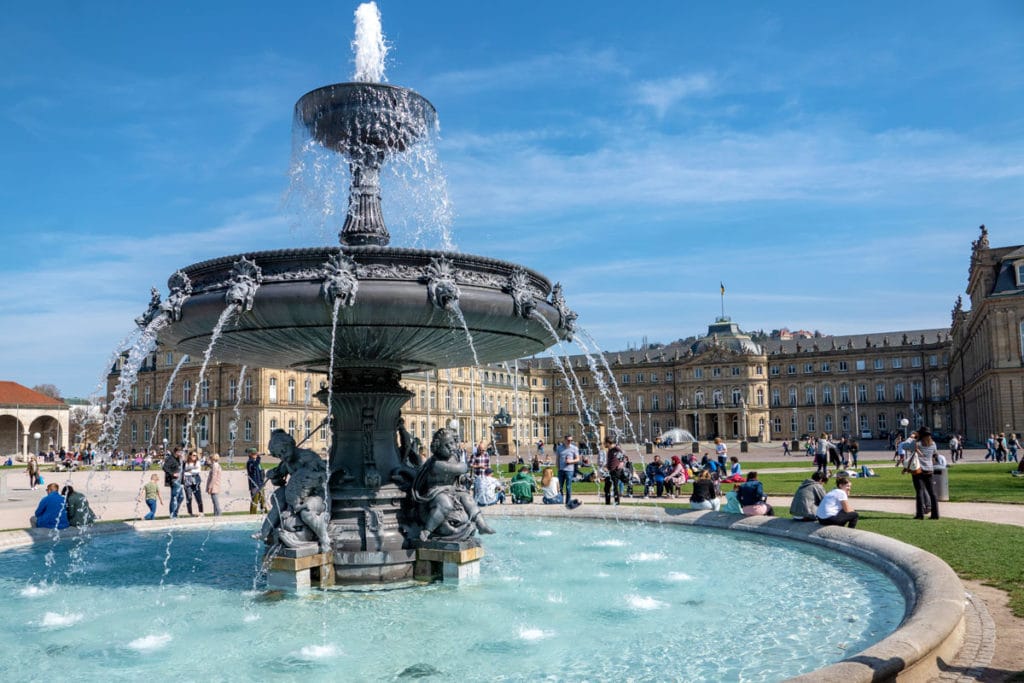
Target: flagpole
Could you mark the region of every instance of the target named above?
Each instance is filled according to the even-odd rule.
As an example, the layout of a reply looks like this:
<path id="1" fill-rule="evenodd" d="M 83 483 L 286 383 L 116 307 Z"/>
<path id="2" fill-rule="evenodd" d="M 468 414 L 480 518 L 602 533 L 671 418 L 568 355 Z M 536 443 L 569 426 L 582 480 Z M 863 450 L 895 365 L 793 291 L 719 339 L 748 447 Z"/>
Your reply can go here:
<path id="1" fill-rule="evenodd" d="M 721 316 L 724 320 L 725 317 L 724 312 L 724 294 L 725 290 L 724 283 L 720 283 L 721 307 Z"/>

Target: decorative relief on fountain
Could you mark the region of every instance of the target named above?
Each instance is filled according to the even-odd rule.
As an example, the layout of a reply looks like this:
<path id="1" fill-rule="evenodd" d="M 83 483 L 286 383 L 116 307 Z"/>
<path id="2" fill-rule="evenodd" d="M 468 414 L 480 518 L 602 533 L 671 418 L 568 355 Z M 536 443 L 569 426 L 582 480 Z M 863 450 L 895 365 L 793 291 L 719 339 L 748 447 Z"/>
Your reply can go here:
<path id="1" fill-rule="evenodd" d="M 255 294 L 263 280 L 262 270 L 255 262 L 243 257 L 234 263 L 232 270 L 232 275 L 228 289 L 225 295 L 225 301 L 230 305 L 236 305 L 246 312 L 251 311 L 253 306 Z"/>
<path id="2" fill-rule="evenodd" d="M 342 306 L 354 306 L 359 284 L 357 276 L 357 264 L 348 256 L 340 251 L 323 265 L 320 276 L 324 280 L 321 289 L 321 294 L 329 305 L 333 305 L 338 300 Z"/>
<path id="3" fill-rule="evenodd" d="M 276 488 L 271 498 L 271 508 L 261 527 L 260 536 L 268 546 L 280 544 L 287 548 L 302 549 L 319 546 L 320 552 L 330 552 L 331 546 L 328 531 L 330 503 L 325 484 L 326 480 L 327 465 L 314 451 L 297 447 L 294 439 L 282 429 L 276 429 L 271 434 L 268 449 L 270 454 L 280 458 L 280 464 L 267 471 L 267 476 Z"/>
<path id="4" fill-rule="evenodd" d="M 161 304 L 161 297 L 159 292 L 154 286 L 151 290 L 151 298 L 147 310 L 140 316 L 135 319 L 136 325 L 140 328 L 145 329 L 153 322 L 162 311 Z"/>
<path id="5" fill-rule="evenodd" d="M 427 267 L 425 277 L 427 288 L 428 299 L 437 308 L 445 309 L 452 305 L 457 305 L 461 292 L 456 282 L 456 270 L 451 260 L 445 257 L 431 259 L 430 263 Z"/>
<path id="6" fill-rule="evenodd" d="M 168 298 L 161 306 L 161 310 L 165 312 L 176 322 L 180 321 L 182 317 L 182 307 L 192 294 L 193 289 L 191 281 L 188 275 L 179 270 L 170 277 L 168 284 L 170 291 Z"/>
<path id="7" fill-rule="evenodd" d="M 566 339 L 571 341 L 575 332 L 576 322 L 578 314 L 569 308 L 565 299 L 560 283 L 556 283 L 552 289 L 551 300 L 552 306 L 557 310 L 559 317 L 558 328 L 564 330 Z"/>
<path id="8" fill-rule="evenodd" d="M 483 519 L 471 493 L 462 487 L 459 482 L 462 476 L 468 472 L 468 464 L 458 457 L 458 434 L 452 430 L 443 428 L 434 433 L 431 443 L 431 456 L 419 469 L 413 482 L 411 493 L 418 517 L 420 541 L 464 541 L 469 539 L 478 531 L 484 534 L 495 533 Z"/>
<path id="9" fill-rule="evenodd" d="M 371 489 L 380 488 L 383 479 L 377 469 L 374 453 L 374 435 L 376 424 L 376 419 L 373 407 L 365 405 L 362 410 L 362 417 L 361 421 L 363 434 L 362 449 L 364 472 L 364 486 Z"/>
<path id="10" fill-rule="evenodd" d="M 529 284 L 529 277 L 524 269 L 517 267 L 511 273 L 503 290 L 512 296 L 514 315 L 529 319 L 536 308 L 536 299 Z"/>

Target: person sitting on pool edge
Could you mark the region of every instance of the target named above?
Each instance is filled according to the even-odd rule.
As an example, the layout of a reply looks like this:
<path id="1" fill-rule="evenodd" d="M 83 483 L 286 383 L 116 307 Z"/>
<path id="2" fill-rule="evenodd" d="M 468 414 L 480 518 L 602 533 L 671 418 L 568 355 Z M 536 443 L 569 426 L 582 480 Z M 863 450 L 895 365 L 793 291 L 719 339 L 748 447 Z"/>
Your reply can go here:
<path id="1" fill-rule="evenodd" d="M 737 491 L 738 501 L 745 516 L 774 516 L 773 508 L 769 505 L 761 483 L 758 479 L 757 471 L 751 471 L 747 476 L 747 481 L 740 485 Z"/>
<path id="2" fill-rule="evenodd" d="M 839 475 L 836 479 L 836 488 L 826 494 L 819 505 L 817 511 L 818 522 L 823 526 L 831 525 L 856 527 L 859 515 L 849 502 L 849 493 L 852 487 L 850 479 Z"/>
<path id="3" fill-rule="evenodd" d="M 824 486 L 828 479 L 827 475 L 819 470 L 813 473 L 810 478 L 801 483 L 794 495 L 790 508 L 790 513 L 794 521 L 816 521 L 818 507 L 826 494 Z"/>
<path id="4" fill-rule="evenodd" d="M 538 488 L 535 479 L 530 473 L 530 466 L 523 465 L 519 469 L 517 473 L 512 479 L 509 488 L 513 504 L 517 504 L 532 503 L 534 494 Z"/>

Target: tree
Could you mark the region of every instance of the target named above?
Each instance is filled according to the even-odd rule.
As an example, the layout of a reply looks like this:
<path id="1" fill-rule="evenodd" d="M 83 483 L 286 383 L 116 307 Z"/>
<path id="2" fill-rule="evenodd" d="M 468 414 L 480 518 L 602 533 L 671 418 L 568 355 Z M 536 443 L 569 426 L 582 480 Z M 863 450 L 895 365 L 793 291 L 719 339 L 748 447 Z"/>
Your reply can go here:
<path id="1" fill-rule="evenodd" d="M 34 386 L 32 390 L 58 400 L 62 399 L 60 390 L 56 385 L 47 383 Z"/>
<path id="2" fill-rule="evenodd" d="M 103 420 L 103 413 L 95 406 L 87 405 L 85 406 L 73 406 L 69 415 L 69 429 L 72 446 L 90 444 L 96 445 L 102 432 Z"/>

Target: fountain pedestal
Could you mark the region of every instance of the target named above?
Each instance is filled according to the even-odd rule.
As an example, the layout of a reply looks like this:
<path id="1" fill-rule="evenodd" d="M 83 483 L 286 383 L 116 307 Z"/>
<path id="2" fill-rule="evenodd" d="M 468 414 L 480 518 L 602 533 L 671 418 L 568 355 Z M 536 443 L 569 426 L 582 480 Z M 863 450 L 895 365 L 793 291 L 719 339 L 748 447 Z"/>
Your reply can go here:
<path id="1" fill-rule="evenodd" d="M 270 560 L 267 575 L 267 588 L 299 593 L 307 591 L 314 587 L 323 589 L 334 585 L 334 572 L 333 557 L 331 553 L 320 553 L 316 548 L 296 549 L 287 548 L 279 549 Z"/>
<path id="2" fill-rule="evenodd" d="M 329 528 L 335 567 L 335 581 L 339 584 L 356 584 L 401 581 L 413 578 L 415 552 L 409 545 L 403 532 L 403 507 L 407 494 L 398 484 L 411 481 L 415 471 L 401 462 L 396 445 L 396 430 L 402 406 L 413 394 L 400 386 L 401 373 L 390 368 L 349 367 L 336 369 L 330 398 L 321 392 L 319 398 L 329 402 L 334 433 L 329 469 L 330 473 L 331 517 Z"/>
<path id="3" fill-rule="evenodd" d="M 448 582 L 460 582 L 478 578 L 480 571 L 480 561 L 484 554 L 483 548 L 475 540 L 462 542 L 429 541 L 417 543 L 415 573 L 415 578 L 419 580 L 440 580 Z"/>

